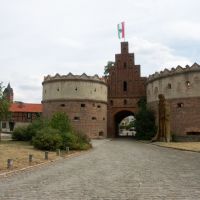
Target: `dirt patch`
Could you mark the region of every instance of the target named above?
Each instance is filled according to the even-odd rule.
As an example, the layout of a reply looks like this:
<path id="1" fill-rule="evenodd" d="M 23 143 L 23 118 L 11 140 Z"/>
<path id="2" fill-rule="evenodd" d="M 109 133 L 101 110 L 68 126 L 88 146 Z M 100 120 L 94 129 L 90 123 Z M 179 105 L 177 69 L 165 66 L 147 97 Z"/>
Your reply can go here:
<path id="1" fill-rule="evenodd" d="M 45 159 L 44 151 L 36 150 L 33 146 L 26 142 L 6 141 L 1 141 L 0 144 L 0 174 L 8 171 L 20 169 L 33 165 L 39 164 L 41 163 L 48 162 Z M 48 155 L 48 161 L 53 161 L 51 160 L 59 159 L 59 156 L 56 155 L 56 152 L 49 152 Z M 13 168 L 9 170 L 7 168 L 7 160 L 9 159 L 13 159 Z M 75 153 L 75 151 L 71 151 L 67 154 L 65 151 L 61 151 L 61 156 L 64 157 L 69 155 L 70 154 Z M 33 156 L 33 160 L 31 164 L 29 164 L 29 154 L 32 154 Z"/>
<path id="2" fill-rule="evenodd" d="M 186 150 L 191 151 L 200 152 L 200 142 L 172 142 L 168 143 L 162 142 L 156 142 L 153 144 L 160 146 L 171 148 L 179 149 L 182 150 Z"/>

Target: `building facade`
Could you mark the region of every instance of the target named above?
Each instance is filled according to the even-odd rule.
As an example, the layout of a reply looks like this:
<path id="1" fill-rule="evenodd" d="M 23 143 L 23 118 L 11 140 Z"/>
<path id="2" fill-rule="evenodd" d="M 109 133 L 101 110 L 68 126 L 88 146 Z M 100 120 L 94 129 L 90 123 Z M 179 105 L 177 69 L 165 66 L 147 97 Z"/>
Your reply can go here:
<path id="1" fill-rule="evenodd" d="M 108 125 L 107 123 L 108 131 L 108 137 L 115 137 L 119 136 L 119 131 L 118 126 L 122 119 L 128 116 L 133 115 L 138 112 L 138 107 L 137 103 L 140 98 L 146 95 L 146 86 L 145 88 L 146 78 L 141 76 L 140 71 L 140 65 L 136 65 L 135 62 L 134 53 L 129 53 L 129 49 L 128 42 L 121 42 L 121 53 L 115 55 L 115 61 L 113 66 L 109 70 L 109 74 L 107 78 L 108 92 Z"/>
<path id="2" fill-rule="evenodd" d="M 148 104 L 155 112 L 157 120 L 158 122 L 158 94 L 164 94 L 165 98 L 170 105 L 170 115 L 171 133 L 176 136 L 177 140 L 184 140 L 188 139 L 195 140 L 195 138 L 200 141 L 200 88 L 200 65 L 195 63 L 191 66 L 187 66 L 183 68 L 179 66 L 170 70 L 166 69 L 160 73 L 156 73 L 150 76 L 149 77 L 147 83 L 147 100 Z"/>
<path id="3" fill-rule="evenodd" d="M 50 117 L 55 111 L 63 111 L 67 113 L 72 123 L 73 127 L 84 132 L 91 138 L 115 137 L 119 136 L 119 124 L 126 116 L 134 116 L 138 111 L 138 102 L 141 97 L 147 96 L 147 102 L 149 107 L 153 110 L 158 122 L 158 95 L 163 94 L 170 105 L 171 113 L 171 133 L 179 138 L 184 137 L 193 139 L 200 134 L 200 66 L 197 64 L 183 68 L 179 66 L 170 70 L 166 69 L 164 71 L 150 75 L 148 79 L 145 77 L 141 77 L 140 70 L 140 65 L 135 64 L 134 54 L 129 52 L 128 42 L 121 42 L 121 53 L 115 55 L 115 61 L 108 69 L 108 75 L 103 79 L 96 76 L 91 77 L 85 74 L 77 76 L 70 73 L 62 76 L 58 74 L 54 76 L 48 76 L 44 78 L 43 85 L 43 116 Z"/>
<path id="4" fill-rule="evenodd" d="M 107 137 L 107 86 L 104 80 L 98 77 L 97 75 L 93 76 L 87 76 L 85 73 L 80 76 L 69 73 L 68 75 L 62 75 L 57 74 L 54 76 L 48 76 L 44 78 L 43 85 L 43 101 L 42 99 L 43 107 L 43 117 L 51 117 L 53 113 L 58 111 L 62 111 L 66 113 L 70 120 L 73 127 L 77 130 L 85 133 L 91 138 L 103 138 Z"/>
<path id="5" fill-rule="evenodd" d="M 26 126 L 29 124 L 38 117 L 41 116 L 42 112 L 42 104 L 38 104 L 19 102 L 13 101 L 14 97 L 14 93 L 12 88 L 9 83 L 8 85 L 3 92 L 3 94 L 7 99 L 10 103 L 9 112 L 7 119 L 5 119 L 0 122 L 1 124 L 2 132 L 11 132 L 16 128 L 20 126 Z"/>

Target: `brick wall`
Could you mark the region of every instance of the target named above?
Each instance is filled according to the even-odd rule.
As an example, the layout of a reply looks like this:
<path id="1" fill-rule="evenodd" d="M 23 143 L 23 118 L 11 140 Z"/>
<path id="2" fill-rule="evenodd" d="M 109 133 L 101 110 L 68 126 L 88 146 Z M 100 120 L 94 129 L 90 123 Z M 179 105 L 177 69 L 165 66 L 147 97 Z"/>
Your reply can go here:
<path id="1" fill-rule="evenodd" d="M 85 100 L 86 101 L 53 101 L 43 102 L 43 115 L 46 117 L 50 117 L 55 112 L 59 111 L 63 111 L 68 115 L 72 125 L 76 130 L 80 130 L 86 134 L 91 138 L 103 138 L 107 137 L 107 104 L 102 102 L 93 101 L 89 101 Z"/>
<path id="2" fill-rule="evenodd" d="M 181 98 L 166 100 L 169 102 L 170 106 L 170 115 L 171 133 L 176 135 L 179 136 L 183 136 L 189 134 L 187 133 L 191 134 L 193 132 L 195 133 L 200 132 L 200 97 L 192 98 Z M 154 102 L 148 103 L 149 107 L 152 108 L 155 112 L 156 118 L 158 122 L 158 101 Z"/>
<path id="3" fill-rule="evenodd" d="M 124 116 L 124 117 L 128 116 L 132 113 L 133 114 L 138 111 L 137 103 L 140 98 L 141 97 L 146 95 L 146 87 L 145 89 L 146 77 L 141 77 L 140 72 L 140 65 L 135 65 L 134 53 L 128 53 L 128 42 L 121 42 L 121 53 L 115 55 L 115 65 L 109 69 L 109 75 L 107 79 L 108 89 L 108 137 L 116 137 L 116 125 L 117 121 L 116 116 Z M 121 115 L 118 113 L 124 113 Z"/>

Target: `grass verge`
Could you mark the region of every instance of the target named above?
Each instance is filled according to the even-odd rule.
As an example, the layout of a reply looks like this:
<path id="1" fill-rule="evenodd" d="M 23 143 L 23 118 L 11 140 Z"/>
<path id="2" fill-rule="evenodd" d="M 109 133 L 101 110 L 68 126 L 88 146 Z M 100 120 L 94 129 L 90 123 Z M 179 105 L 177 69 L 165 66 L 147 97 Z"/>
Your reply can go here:
<path id="1" fill-rule="evenodd" d="M 34 148 L 31 144 L 27 142 L 11 141 L 1 141 L 0 144 L 0 174 L 8 171 L 21 169 L 27 167 L 31 165 L 31 166 L 49 161 L 55 160 L 55 159 L 59 158 L 56 154 L 56 152 L 49 152 L 48 157 L 50 159 L 46 160 L 44 158 L 44 151 L 39 150 L 35 149 Z M 7 160 L 9 159 L 13 159 L 13 168 L 9 170 L 8 168 L 7 170 Z M 61 152 L 61 156 L 66 156 L 70 154 L 75 153 L 75 151 L 71 151 L 67 154 L 66 152 L 62 151 Z M 32 154 L 33 156 L 33 160 L 31 164 L 29 164 L 29 154 Z"/>
<path id="2" fill-rule="evenodd" d="M 183 150 L 191 151 L 200 152 L 200 142 L 172 142 L 168 143 L 164 142 L 157 142 L 153 143 L 153 144 L 164 147 L 173 148 Z"/>

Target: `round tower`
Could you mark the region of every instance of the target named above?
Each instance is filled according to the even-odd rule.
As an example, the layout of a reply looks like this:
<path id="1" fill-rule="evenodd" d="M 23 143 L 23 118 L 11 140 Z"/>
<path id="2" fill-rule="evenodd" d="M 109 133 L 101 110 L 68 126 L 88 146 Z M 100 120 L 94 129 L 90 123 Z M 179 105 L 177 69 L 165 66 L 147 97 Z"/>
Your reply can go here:
<path id="1" fill-rule="evenodd" d="M 55 112 L 59 111 L 63 111 L 67 114 L 70 119 L 72 125 L 75 129 L 83 132 L 91 138 L 100 138 L 107 137 L 107 86 L 104 80 L 98 77 L 97 75 L 93 76 L 87 76 L 86 74 L 78 75 L 74 75 L 70 73 L 67 75 L 61 75 L 57 74 L 54 76 L 47 75 L 49 76 L 44 77 L 43 86 L 43 101 L 42 99 L 43 107 L 43 115 L 46 117 L 50 117 Z"/>
<path id="2" fill-rule="evenodd" d="M 157 72 L 149 77 L 147 83 L 147 103 L 155 112 L 158 120 L 158 95 L 163 94 L 170 105 L 170 116 L 171 132 L 177 139 L 182 140 L 200 140 L 200 78 L 200 65 L 195 63 L 191 66 L 187 66 L 183 69 L 180 65 L 170 70 L 166 69 L 159 73 Z"/>

